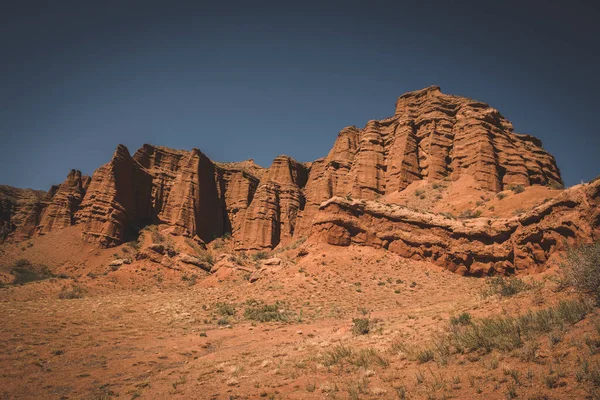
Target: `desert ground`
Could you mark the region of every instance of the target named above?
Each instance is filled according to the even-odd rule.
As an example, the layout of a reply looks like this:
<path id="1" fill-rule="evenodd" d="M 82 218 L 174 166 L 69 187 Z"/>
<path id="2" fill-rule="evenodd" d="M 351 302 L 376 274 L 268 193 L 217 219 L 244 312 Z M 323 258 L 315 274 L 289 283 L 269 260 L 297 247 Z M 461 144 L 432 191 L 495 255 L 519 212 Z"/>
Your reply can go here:
<path id="1" fill-rule="evenodd" d="M 462 277 L 430 263 L 404 259 L 386 250 L 354 245 L 346 248 L 331 246 L 316 239 L 299 240 L 275 252 L 233 252 L 228 236 L 214 241 L 205 249 L 186 239 L 161 233 L 162 226 L 144 227 L 138 240 L 108 250 L 80 242 L 80 228 L 76 226 L 16 244 L 2 245 L 4 287 L 0 289 L 0 395 L 7 399 L 47 398 L 52 399 L 165 398 L 239 399 L 248 398 L 297 399 L 442 398 L 533 399 L 598 398 L 600 379 L 600 315 L 592 302 L 560 284 L 561 272 L 558 266 L 540 274 L 510 278 L 484 278 Z M 212 264 L 213 274 L 193 264 L 164 262 L 184 251 Z M 37 280 L 27 278 L 15 265 L 35 272 Z M 164 251 L 160 263 L 151 254 Z M 9 283 L 18 276 L 24 283 Z"/>

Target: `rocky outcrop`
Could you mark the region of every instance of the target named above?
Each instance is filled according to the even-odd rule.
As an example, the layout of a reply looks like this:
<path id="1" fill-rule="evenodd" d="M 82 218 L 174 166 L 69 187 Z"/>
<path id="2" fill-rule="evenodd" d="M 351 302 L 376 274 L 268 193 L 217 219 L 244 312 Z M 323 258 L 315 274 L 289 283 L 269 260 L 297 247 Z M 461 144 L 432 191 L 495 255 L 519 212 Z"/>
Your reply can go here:
<path id="1" fill-rule="evenodd" d="M 592 212 L 598 197 L 587 192 L 595 188 L 572 190 L 518 218 L 507 219 L 456 221 L 375 201 L 392 201 L 392 196 L 418 181 L 457 181 L 460 177 L 473 176 L 476 190 L 489 193 L 501 191 L 511 185 L 562 185 L 561 177 L 553 157 L 544 150 L 540 141 L 528 135 L 515 133 L 512 124 L 487 104 L 467 98 L 443 94 L 437 86 L 402 95 L 397 101 L 394 115 L 386 119 L 369 121 L 363 129 L 351 126 L 341 131 L 328 155 L 311 163 L 300 163 L 287 156 L 277 156 L 268 170 L 257 165 L 252 160 L 236 163 L 214 163 L 198 149 L 187 151 L 145 144 L 132 157 L 124 146 L 118 146 L 110 162 L 96 170 L 91 180 L 72 170 L 66 181 L 45 194 L 26 192 L 3 195 L 7 200 L 0 204 L 0 226 L 8 226 L 14 237 L 25 238 L 77 223 L 82 225 L 85 239 L 107 247 L 127 241 L 127 233 L 149 222 L 169 225 L 164 231 L 206 242 L 231 232 L 237 250 L 270 249 L 310 234 L 317 234 L 331 244 L 343 246 L 355 243 L 384 247 L 411 258 L 429 259 L 454 271 L 474 275 L 543 265 L 554 250 L 561 248 L 563 239 L 569 241 L 597 236 L 598 215 Z"/>
<path id="2" fill-rule="evenodd" d="M 241 231 L 236 243 L 237 249 L 255 250 L 273 248 L 281 242 L 289 241 L 293 237 L 299 213 L 304 209 L 305 199 L 302 189 L 305 185 L 308 177 L 308 171 L 306 166 L 286 156 L 276 157 L 268 171 L 260 182 L 254 197 L 247 210 Z"/>
<path id="3" fill-rule="evenodd" d="M 27 239 L 37 235 L 43 235 L 55 229 L 60 229 L 74 224 L 74 215 L 85 193 L 86 188 L 90 181 L 90 177 L 82 175 L 79 170 L 71 170 L 63 184 L 52 186 L 48 192 L 26 190 L 4 187 L 5 191 L 1 195 L 0 208 L 6 209 L 6 217 L 8 222 L 5 226 L 9 228 L 13 238 L 18 241 Z M 4 216 L 0 219 L 4 221 Z"/>
<path id="4" fill-rule="evenodd" d="M 22 226 L 30 224 L 28 217 L 33 214 L 38 215 L 41 209 L 41 201 L 46 197 L 47 193 L 43 191 L 16 188 L 4 185 L 0 185 L 0 244 L 11 235 L 14 235 L 14 231 Z M 21 240 L 27 238 L 27 236 L 20 236 L 15 239 Z"/>
<path id="5" fill-rule="evenodd" d="M 600 239 L 600 181 L 568 189 L 557 197 L 538 206 L 521 216 L 507 219 L 476 218 L 462 221 L 431 213 L 420 213 L 401 206 L 380 203 L 375 201 L 353 200 L 335 197 L 323 203 L 310 233 L 331 245 L 340 246 L 355 244 L 384 248 L 407 258 L 430 261 L 460 274 L 481 276 L 496 273 L 506 273 L 518 270 L 542 270 L 552 255 L 576 243 Z"/>
<path id="6" fill-rule="evenodd" d="M 242 225 L 246 209 L 252 200 L 263 169 L 250 160 L 238 163 L 214 163 L 196 148 L 191 151 L 175 150 L 157 146 L 145 145 L 135 153 L 133 158 L 153 177 L 151 195 L 154 214 L 159 221 L 173 226 L 172 233 L 192 237 L 196 236 L 203 241 L 207 242 L 228 232 L 237 233 Z"/>
<path id="7" fill-rule="evenodd" d="M 403 190 L 414 181 L 425 180 L 457 179 L 463 175 L 472 175 L 483 189 L 498 192 L 511 185 L 562 185 L 560 173 L 553 157 L 542 148 L 541 141 L 528 135 L 516 134 L 512 125 L 496 110 L 484 103 L 462 97 L 443 94 L 438 87 L 433 86 L 422 90 L 405 94 L 398 99 L 394 116 L 385 119 L 369 121 L 363 129 L 348 127 L 342 130 L 328 156 L 313 163 L 306 189 L 307 206 L 297 232 L 306 233 L 321 203 L 334 196 L 373 200 L 385 195 Z"/>
<path id="8" fill-rule="evenodd" d="M 39 221 L 35 229 L 35 234 L 43 234 L 48 233 L 55 229 L 58 229 L 73 225 L 75 221 L 74 216 L 85 194 L 87 187 L 91 181 L 90 177 L 82 175 L 80 171 L 76 170 L 71 170 L 64 182 L 60 185 L 51 189 L 49 198 L 39 217 Z"/>
<path id="9" fill-rule="evenodd" d="M 93 175 L 86 194 L 75 217 L 76 221 L 83 225 L 83 236 L 85 240 L 98 243 L 103 246 L 110 246 L 122 243 L 125 239 L 128 229 L 134 225 L 139 225 L 152 219 L 151 191 L 152 187 L 152 176 L 147 173 L 138 162 L 133 159 L 125 146 L 119 144 L 110 162 L 97 169 Z"/>

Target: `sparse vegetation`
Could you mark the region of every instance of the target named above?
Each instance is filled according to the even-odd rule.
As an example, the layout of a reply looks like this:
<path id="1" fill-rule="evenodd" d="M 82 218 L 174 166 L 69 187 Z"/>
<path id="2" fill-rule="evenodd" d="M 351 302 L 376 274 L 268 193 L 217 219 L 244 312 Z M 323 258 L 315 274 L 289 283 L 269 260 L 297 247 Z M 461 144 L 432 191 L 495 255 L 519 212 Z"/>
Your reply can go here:
<path id="1" fill-rule="evenodd" d="M 247 306 L 244 311 L 244 317 L 247 319 L 262 322 L 267 322 L 276 321 L 287 322 L 294 314 L 286 309 L 286 305 L 284 303 L 278 302 L 269 305 L 255 300 L 250 300 L 246 302 Z"/>
<path id="2" fill-rule="evenodd" d="M 590 244 L 585 244 L 568 250 L 565 258 L 561 265 L 564 276 L 563 285 L 570 286 L 579 292 L 594 297 L 598 304 L 600 301 L 600 241 Z"/>
<path id="3" fill-rule="evenodd" d="M 218 314 L 222 315 L 223 316 L 232 316 L 236 314 L 236 310 L 233 304 L 227 303 L 217 302 L 214 306 Z"/>
<path id="4" fill-rule="evenodd" d="M 35 265 L 26 259 L 19 259 L 12 264 L 9 268 L 10 273 L 14 276 L 13 285 L 21 285 L 26 283 L 48 279 L 54 277 L 54 276 L 46 265 Z"/>
<path id="5" fill-rule="evenodd" d="M 269 257 L 269 253 L 265 251 L 259 251 L 252 254 L 252 259 L 253 261 L 257 261 L 261 260 L 266 259 Z"/>
<path id="6" fill-rule="evenodd" d="M 505 350 L 511 350 L 521 347 L 524 343 L 524 336 L 551 332 L 555 328 L 569 324 L 573 324 L 583 319 L 587 313 L 591 311 L 590 306 L 584 302 L 574 300 L 572 301 L 564 301 L 555 307 L 529 312 L 517 317 L 507 317 L 487 318 L 473 322 L 466 326 L 453 326 L 451 333 L 451 339 L 453 344 L 459 352 L 477 350 L 491 351 L 492 349 Z"/>
<path id="7" fill-rule="evenodd" d="M 519 278 L 515 277 L 506 277 L 501 276 L 497 277 L 490 278 L 485 282 L 488 284 L 488 288 L 481 293 L 486 297 L 496 294 L 502 297 L 508 297 L 513 296 L 521 292 L 532 289 L 534 285 L 528 283 Z"/>
<path id="8" fill-rule="evenodd" d="M 372 325 L 370 318 L 355 318 L 351 321 L 353 322 L 352 331 L 355 335 L 365 335 L 369 333 L 371 331 Z"/>
<path id="9" fill-rule="evenodd" d="M 59 294 L 59 298 L 62 299 L 79 299 L 84 297 L 86 293 L 86 290 L 82 287 L 78 285 L 74 285 L 70 287 L 63 287 L 60 293 Z"/>
<path id="10" fill-rule="evenodd" d="M 480 217 L 482 213 L 481 210 L 476 210 L 474 211 L 470 209 L 463 211 L 459 216 L 460 219 L 471 219 Z"/>
<path id="11" fill-rule="evenodd" d="M 450 321 L 452 325 L 467 325 L 471 323 L 471 315 L 468 313 L 464 312 L 457 316 L 453 317 L 452 317 Z"/>
<path id="12" fill-rule="evenodd" d="M 510 185 L 508 186 L 508 190 L 510 190 L 517 194 L 524 192 L 525 189 L 524 186 L 519 184 L 520 185 Z"/>

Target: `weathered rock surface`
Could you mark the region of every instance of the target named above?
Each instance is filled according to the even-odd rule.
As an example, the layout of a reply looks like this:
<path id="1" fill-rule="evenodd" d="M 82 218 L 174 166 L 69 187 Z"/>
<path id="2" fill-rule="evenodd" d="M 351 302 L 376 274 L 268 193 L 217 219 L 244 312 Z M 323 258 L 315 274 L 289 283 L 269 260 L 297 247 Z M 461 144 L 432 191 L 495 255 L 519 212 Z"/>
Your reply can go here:
<path id="1" fill-rule="evenodd" d="M 553 157 L 541 147 L 541 141 L 529 135 L 516 134 L 512 125 L 496 110 L 484 103 L 462 97 L 443 94 L 438 87 L 433 86 L 419 91 L 404 94 L 398 99 L 394 116 L 381 120 L 368 122 L 364 129 L 360 130 L 353 126 L 342 129 L 328 156 L 313 163 L 305 192 L 307 204 L 298 232 L 306 232 L 320 204 L 333 196 L 347 196 L 357 199 L 373 200 L 381 196 L 401 191 L 416 180 L 458 179 L 460 175 L 472 175 L 482 188 L 497 192 L 511 185 L 562 185 L 560 173 Z"/>
<path id="2" fill-rule="evenodd" d="M 86 188 L 90 181 L 90 177 L 84 176 L 77 170 L 71 170 L 64 182 L 59 185 L 52 186 L 48 192 L 26 190 L 14 189 L 12 191 L 5 187 L 6 191 L 0 193 L 0 208 L 7 210 L 0 213 L 6 215 L 7 221 L 11 221 L 5 226 L 11 226 L 10 232 L 14 231 L 13 236 L 15 240 L 23 240 L 34 236 L 48 233 L 54 229 L 59 229 L 75 224 L 74 215 L 84 196 Z M 1 220 L 5 222 L 4 215 Z"/>
<path id="3" fill-rule="evenodd" d="M 85 240 L 98 243 L 103 246 L 110 246 L 122 243 L 125 239 L 127 230 L 134 225 L 149 221 L 152 217 L 152 206 L 151 201 L 152 177 L 130 155 L 125 146 L 119 144 L 110 162 L 97 169 L 94 173 L 86 194 L 75 217 L 76 221 L 83 225 L 83 236 Z"/>
<path id="4" fill-rule="evenodd" d="M 293 237 L 297 219 L 299 214 L 304 208 L 305 199 L 302 189 L 305 185 L 308 177 L 308 170 L 306 166 L 286 156 L 278 156 L 273 162 L 268 171 L 260 182 L 253 199 L 247 209 L 242 228 L 237 243 L 237 248 L 256 250 L 276 247 L 281 242 L 289 241 Z"/>
<path id="5" fill-rule="evenodd" d="M 554 253 L 578 242 L 600 239 L 600 180 L 589 184 L 580 185 L 565 191 L 555 198 L 538 206 L 521 216 L 508 219 L 498 219 L 478 218 L 461 221 L 430 213 L 421 213 L 399 206 L 370 201 L 350 200 L 336 196 L 323 203 L 312 228 L 312 234 L 332 245 L 343 246 L 354 244 L 382 247 L 407 258 L 430 261 L 457 273 L 480 276 L 492 273 L 503 273 L 526 269 L 541 271 Z"/>
<path id="6" fill-rule="evenodd" d="M 437 86 L 402 95 L 397 101 L 394 115 L 386 119 L 369 121 L 363 129 L 350 126 L 341 131 L 328 155 L 311 163 L 300 163 L 287 156 L 277 156 L 269 168 L 262 168 L 251 160 L 235 163 L 214 163 L 198 149 L 187 151 L 145 144 L 132 157 L 124 146 L 119 145 L 110 162 L 101 167 L 89 179 L 72 170 L 65 182 L 47 193 L 0 187 L 0 228 L 19 240 L 74 224 L 82 224 L 84 239 L 105 246 L 117 245 L 128 239 L 128 233 L 148 223 L 161 223 L 169 226 L 162 231 L 192 238 L 198 242 L 207 242 L 231 232 L 237 250 L 268 250 L 315 233 L 332 245 L 344 246 L 354 243 L 385 247 L 411 258 L 429 259 L 454 271 L 476 275 L 495 270 L 501 272 L 544 265 L 554 250 L 562 248 L 562 241 L 597 238 L 597 196 L 591 193 L 597 185 L 568 191 L 518 218 L 457 222 L 438 215 L 414 212 L 398 206 L 372 201 L 379 199 L 387 201 L 416 181 L 456 181 L 473 176 L 476 191 L 498 192 L 512 185 L 562 185 L 561 177 L 553 157 L 544 150 L 539 139 L 514 132 L 513 126 L 496 110 L 484 103 L 462 97 L 443 94 Z M 158 260 L 157 249 L 138 255 Z"/>
<path id="7" fill-rule="evenodd" d="M 71 170 L 65 181 L 55 189 L 50 190 L 53 195 L 44 208 L 40 215 L 38 224 L 35 233 L 40 234 L 48 233 L 53 230 L 63 228 L 74 224 L 74 216 L 85 194 L 87 187 L 92 179 L 87 176 L 82 176 L 81 172 L 77 170 Z"/>
<path id="8" fill-rule="evenodd" d="M 4 185 L 0 185 L 0 244 L 12 233 L 18 228 L 24 225 L 30 215 L 39 213 L 41 206 L 41 201 L 46 197 L 47 193 L 43 191 L 16 188 Z M 23 239 L 28 237 L 20 237 L 17 239 Z"/>

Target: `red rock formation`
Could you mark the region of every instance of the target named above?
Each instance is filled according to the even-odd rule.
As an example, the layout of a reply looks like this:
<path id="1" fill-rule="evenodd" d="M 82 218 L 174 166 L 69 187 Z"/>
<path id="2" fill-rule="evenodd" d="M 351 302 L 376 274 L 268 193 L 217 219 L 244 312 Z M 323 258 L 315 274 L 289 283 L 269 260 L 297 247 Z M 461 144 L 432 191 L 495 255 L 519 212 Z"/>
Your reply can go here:
<path id="1" fill-rule="evenodd" d="M 90 178 L 86 176 L 82 176 L 81 172 L 77 170 L 71 170 L 65 181 L 60 185 L 50 191 L 54 195 L 51 195 L 39 218 L 39 222 L 36 227 L 35 233 L 40 234 L 48 233 L 53 230 L 63 228 L 74 224 L 74 216 L 85 194 L 86 189 L 90 182 Z"/>
<path id="2" fill-rule="evenodd" d="M 228 232 L 238 233 L 247 209 L 252 199 L 259 179 L 256 175 L 262 176 L 262 169 L 251 161 L 236 163 L 213 163 L 196 148 L 190 152 L 145 145 L 133 157 L 153 177 L 152 192 L 152 201 L 154 213 L 160 221 L 173 226 L 173 233 L 192 237 L 197 236 L 205 241 L 209 241 Z"/>
<path id="3" fill-rule="evenodd" d="M 119 144 L 110 162 L 101 167 L 94 172 L 86 194 L 75 217 L 76 221 L 83 224 L 83 235 L 85 240 L 98 243 L 104 246 L 109 246 L 122 243 L 125 238 L 127 229 L 134 224 L 139 224 L 150 219 L 152 215 L 151 193 L 152 187 L 152 178 L 141 166 L 137 161 L 133 160 L 125 146 Z"/>
<path id="4" fill-rule="evenodd" d="M 562 237 L 582 238 L 594 231 L 596 218 L 572 190 L 567 200 L 557 205 L 544 217 L 529 224 L 527 218 L 492 221 L 489 225 L 476 221 L 462 223 L 369 202 L 356 204 L 349 199 L 372 200 L 399 192 L 417 180 L 455 180 L 464 175 L 474 176 L 476 189 L 499 191 L 510 185 L 561 184 L 560 174 L 552 156 L 542 149 L 540 141 L 530 136 L 515 133 L 512 125 L 496 110 L 481 102 L 441 93 L 438 86 L 404 94 L 398 99 L 394 116 L 381 120 L 369 121 L 363 129 L 348 127 L 341 131 L 328 155 L 310 164 L 302 164 L 286 156 L 278 156 L 267 170 L 250 161 L 235 163 L 214 163 L 198 150 L 187 151 L 144 145 L 131 157 L 124 145 L 118 147 L 111 161 L 96 171 L 82 200 L 87 185 L 80 173 L 73 171 L 64 183 L 36 201 L 22 201 L 18 208 L 11 199 L 0 211 L 7 215 L 3 220 L 24 237 L 77 223 L 83 223 L 85 239 L 109 246 L 122 243 L 128 229 L 152 221 L 171 225 L 171 233 L 209 241 L 228 232 L 232 232 L 237 249 L 255 250 L 272 248 L 313 232 L 324 234 L 328 242 L 338 245 L 361 243 L 387 247 L 409 257 L 426 258 L 460 272 L 475 274 L 493 269 L 504 270 L 542 264 Z M 588 201 L 597 201 L 593 195 L 580 195 Z M 577 224 L 588 227 L 579 232 L 572 225 Z M 385 229 L 374 229 L 375 222 L 384 224 Z"/>
<path id="5" fill-rule="evenodd" d="M 285 242 L 292 238 L 298 215 L 304 207 L 305 200 L 302 191 L 308 177 L 308 170 L 304 165 L 286 156 L 277 156 L 268 171 L 261 181 L 253 200 L 246 212 L 244 222 L 237 243 L 237 249 L 260 249 L 273 248 L 281 242 Z"/>
<path id="6" fill-rule="evenodd" d="M 542 149 L 540 141 L 530 136 L 515 134 L 512 124 L 502 117 L 499 112 L 486 104 L 462 97 L 442 94 L 439 87 L 430 87 L 422 90 L 405 94 L 398 99 L 394 116 L 378 121 L 369 121 L 363 130 L 348 126 L 340 132 L 332 150 L 326 158 L 314 161 L 306 188 L 307 205 L 297 233 L 305 235 L 321 203 L 333 196 L 349 196 L 353 198 L 373 200 L 380 196 L 403 190 L 414 181 L 423 179 L 436 180 L 447 178 L 455 179 L 464 174 L 473 176 L 482 188 L 498 192 L 509 185 L 562 184 L 560 173 L 552 156 Z"/>
<path id="7" fill-rule="evenodd" d="M 48 192 L 24 190 L 19 196 L 20 203 L 23 203 L 16 218 L 12 218 L 12 229 L 15 240 L 24 240 L 38 234 L 44 234 L 56 229 L 67 227 L 74 223 L 73 217 L 85 193 L 86 186 L 90 183 L 90 178 L 82 175 L 80 171 L 71 170 L 65 181 L 60 185 L 52 186 Z"/>
<path id="8" fill-rule="evenodd" d="M 311 233 L 332 245 L 348 247 L 351 243 L 385 248 L 407 258 L 427 260 L 461 274 L 482 276 L 495 272 L 502 273 L 525 269 L 542 270 L 547 262 L 554 253 L 578 242 L 600 239 L 600 181 L 568 189 L 557 197 L 536 207 L 520 217 L 492 220 L 485 218 L 457 221 L 434 213 L 421 213 L 396 205 L 385 204 L 373 201 L 350 200 L 336 196 L 322 204 Z"/>
<path id="9" fill-rule="evenodd" d="M 41 208 L 41 201 L 47 194 L 47 192 L 29 189 L 21 189 L 3 185 L 0 185 L 0 244 L 11 234 L 17 229 L 28 223 L 28 217 L 33 214 L 37 215 Z M 16 235 L 15 239 L 19 240 L 25 239 L 29 236 Z"/>

